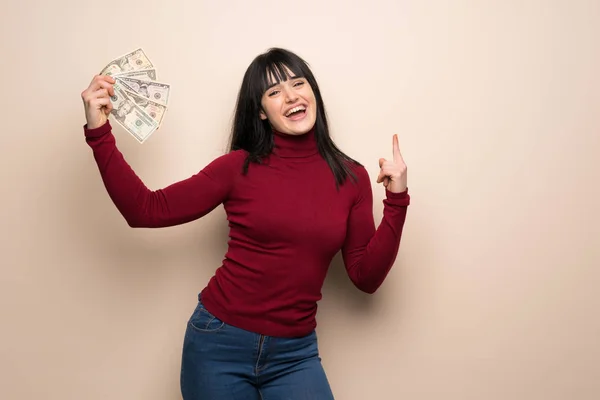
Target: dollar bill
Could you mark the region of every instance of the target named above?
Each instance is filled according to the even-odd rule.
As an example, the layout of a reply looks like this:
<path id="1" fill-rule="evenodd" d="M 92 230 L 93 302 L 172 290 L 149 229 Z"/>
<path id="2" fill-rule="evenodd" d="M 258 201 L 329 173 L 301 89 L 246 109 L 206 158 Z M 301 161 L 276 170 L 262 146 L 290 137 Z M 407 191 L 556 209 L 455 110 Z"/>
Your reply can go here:
<path id="1" fill-rule="evenodd" d="M 141 108 L 154 120 L 158 123 L 158 130 L 162 122 L 163 118 L 168 108 L 164 105 L 125 89 L 126 94 L 130 96 L 135 103 Z"/>
<path id="2" fill-rule="evenodd" d="M 114 77 L 121 82 L 125 88 L 142 96 L 164 105 L 168 105 L 168 101 L 170 90 L 170 85 L 166 83 L 144 80 L 122 76 Z"/>
<path id="3" fill-rule="evenodd" d="M 141 143 L 148 139 L 152 133 L 158 129 L 158 122 L 154 120 L 151 116 L 147 114 L 127 92 L 125 88 L 117 82 L 113 85 L 114 91 L 114 96 L 110 97 L 113 108 L 110 113 L 116 121 L 135 138 Z"/>
<path id="4" fill-rule="evenodd" d="M 103 68 L 100 74 L 103 75 L 113 75 L 128 72 L 153 68 L 154 66 L 142 48 L 137 48 L 137 49 L 129 53 L 123 55 L 113 60 Z"/>
<path id="5" fill-rule="evenodd" d="M 160 128 L 167 110 L 167 106 L 170 90 L 170 85 L 157 81 L 158 74 L 156 69 L 142 48 L 138 48 L 133 51 L 123 55 L 113 60 L 102 69 L 100 74 L 113 76 L 117 80 L 113 86 L 115 93 L 111 98 L 112 108 L 111 117 L 138 141 L 143 144 L 150 136 L 154 132 Z"/>
<path id="6" fill-rule="evenodd" d="M 110 75 L 115 78 L 118 77 L 124 77 L 133 78 L 143 80 L 157 81 L 157 73 L 156 69 L 152 68 L 153 69 L 148 69 L 132 71 L 114 74 Z"/>

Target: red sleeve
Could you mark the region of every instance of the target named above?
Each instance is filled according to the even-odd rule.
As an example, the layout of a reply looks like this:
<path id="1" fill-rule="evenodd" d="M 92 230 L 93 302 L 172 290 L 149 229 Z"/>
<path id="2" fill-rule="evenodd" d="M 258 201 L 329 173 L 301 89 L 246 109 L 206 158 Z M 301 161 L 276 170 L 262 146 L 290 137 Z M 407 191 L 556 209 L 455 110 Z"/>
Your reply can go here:
<path id="1" fill-rule="evenodd" d="M 386 197 L 383 201 L 384 206 L 382 221 L 376 230 L 373 215 L 373 196 L 369 177 L 366 169 L 360 167 L 356 170 L 358 177 L 357 187 L 358 191 L 356 199 L 349 216 L 346 240 L 342 249 L 342 254 L 346 270 L 351 280 L 357 288 L 368 293 L 374 293 L 383 282 L 392 267 L 398 252 L 410 197 L 407 190 L 401 193 L 392 193 L 386 189 Z"/>
<path id="2" fill-rule="evenodd" d="M 134 172 L 117 147 L 110 123 L 108 121 L 103 126 L 93 129 L 84 128 L 85 140 L 91 148 L 107 192 L 117 208 L 131 227 L 166 227 L 185 223 L 200 218 L 215 208 L 226 199 L 242 164 L 236 160 L 244 161 L 241 152 L 230 153 L 216 159 L 195 175 L 159 190 L 150 190 Z"/>

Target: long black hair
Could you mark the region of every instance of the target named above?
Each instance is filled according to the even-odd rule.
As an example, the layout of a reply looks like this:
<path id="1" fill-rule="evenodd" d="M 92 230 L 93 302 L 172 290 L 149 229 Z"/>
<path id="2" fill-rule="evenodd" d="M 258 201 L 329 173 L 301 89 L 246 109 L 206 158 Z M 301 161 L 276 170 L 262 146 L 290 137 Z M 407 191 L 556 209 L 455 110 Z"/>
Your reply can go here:
<path id="1" fill-rule="evenodd" d="M 280 48 L 271 48 L 267 51 L 257 56 L 248 67 L 244 75 L 237 99 L 229 147 L 229 152 L 242 149 L 248 152 L 248 156 L 244 165 L 243 173 L 247 173 L 250 162 L 260 163 L 262 159 L 270 154 L 274 146 L 273 131 L 269 121 L 260 118 L 262 96 L 270 84 L 269 77 L 275 78 L 276 82 L 285 81 L 290 77 L 286 68 L 296 77 L 304 77 L 310 85 L 315 95 L 317 109 L 314 130 L 318 150 L 331 169 L 338 187 L 343 184 L 349 175 L 356 180 L 356 176 L 349 166 L 350 162 L 360 166 L 360 164 L 342 152 L 334 143 L 330 136 L 324 103 L 317 82 L 308 65 L 302 58 L 288 50 Z"/>

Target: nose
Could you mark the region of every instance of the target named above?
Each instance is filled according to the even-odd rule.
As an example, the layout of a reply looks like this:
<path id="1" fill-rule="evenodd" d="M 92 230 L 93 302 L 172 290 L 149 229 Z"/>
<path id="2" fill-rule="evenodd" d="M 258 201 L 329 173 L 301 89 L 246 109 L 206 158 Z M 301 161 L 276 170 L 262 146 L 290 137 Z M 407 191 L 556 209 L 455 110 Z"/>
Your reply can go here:
<path id="1" fill-rule="evenodd" d="M 283 90 L 284 90 L 285 98 L 287 103 L 292 103 L 296 101 L 298 97 L 297 93 L 291 88 L 290 87 L 286 85 Z"/>

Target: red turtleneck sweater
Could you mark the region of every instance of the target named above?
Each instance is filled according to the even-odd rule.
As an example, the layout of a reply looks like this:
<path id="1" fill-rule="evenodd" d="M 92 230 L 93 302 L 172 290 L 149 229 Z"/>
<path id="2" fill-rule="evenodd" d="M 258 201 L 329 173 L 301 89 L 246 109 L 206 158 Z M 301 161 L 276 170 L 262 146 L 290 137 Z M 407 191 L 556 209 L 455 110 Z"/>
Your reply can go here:
<path id="1" fill-rule="evenodd" d="M 104 126 L 91 130 L 84 127 L 86 141 L 92 150 L 108 194 L 129 225 L 133 227 L 167 227 L 194 221 L 223 203 L 229 223 L 230 237 L 224 261 L 202 291 L 202 300 L 206 308 L 225 323 L 265 335 L 289 337 L 306 335 L 316 327 L 317 302 L 321 299 L 321 289 L 332 258 L 341 250 L 348 276 L 360 290 L 372 293 L 381 285 L 396 258 L 410 198 L 407 192 L 399 193 L 385 192 L 383 218 L 378 227 L 374 225 L 372 187 L 367 171 L 361 166 L 353 166 L 359 180 L 355 183 L 349 179 L 337 192 L 333 174 L 318 152 L 313 132 L 298 136 L 275 133 L 275 148 L 267 163 L 260 165 L 250 164 L 248 175 L 241 174 L 246 151 L 235 151 L 217 158 L 193 176 L 159 190 L 149 190 L 131 168 L 117 147 L 111 126 L 108 121 Z"/>

